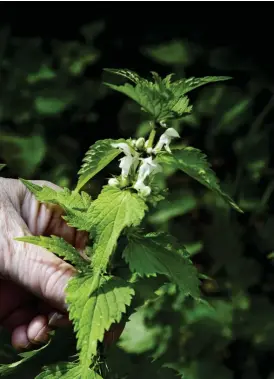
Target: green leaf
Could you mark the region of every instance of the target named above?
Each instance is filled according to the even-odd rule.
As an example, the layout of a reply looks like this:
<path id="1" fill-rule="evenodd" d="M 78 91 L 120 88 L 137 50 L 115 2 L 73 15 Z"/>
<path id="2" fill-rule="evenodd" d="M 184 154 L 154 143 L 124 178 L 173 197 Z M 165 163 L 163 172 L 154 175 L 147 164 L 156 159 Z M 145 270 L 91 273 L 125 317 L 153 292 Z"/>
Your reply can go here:
<path id="1" fill-rule="evenodd" d="M 119 86 L 106 83 L 105 84 L 112 89 L 122 93 L 126 95 L 139 104 L 143 110 L 151 115 L 156 122 L 164 121 L 174 119 L 180 119 L 191 112 L 192 106 L 189 105 L 189 99 L 186 97 L 175 97 L 171 91 L 161 87 L 157 84 L 150 83 L 150 85 L 140 82 L 135 87 L 127 83 L 123 86 Z"/>
<path id="2" fill-rule="evenodd" d="M 12 374 L 17 368 L 31 359 L 35 356 L 39 354 L 40 352 L 48 347 L 51 341 L 50 341 L 45 345 L 43 346 L 39 349 L 26 352 L 18 354 L 18 355 L 21 359 L 15 362 L 7 364 L 0 364 L 0 376 L 6 376 Z"/>
<path id="3" fill-rule="evenodd" d="M 56 204 L 63 208 L 66 212 L 66 216 L 61 217 L 71 226 L 83 231 L 88 231 L 90 226 L 90 221 L 87 215 L 87 210 L 91 204 L 91 197 L 85 192 L 79 193 L 75 191 L 71 191 L 66 188 L 58 190 L 57 191 L 50 187 L 44 186 L 40 186 L 27 180 L 20 179 L 23 183 L 35 196 L 38 201 L 45 203 Z"/>
<path id="4" fill-rule="evenodd" d="M 176 81 L 172 84 L 173 88 L 173 91 L 177 94 L 184 95 L 189 92 L 199 87 L 203 86 L 207 84 L 224 81 L 231 80 L 232 78 L 233 77 L 225 76 L 205 76 L 207 77 L 197 78 L 196 77 L 184 78 Z"/>
<path id="5" fill-rule="evenodd" d="M 144 80 L 144 79 L 140 77 L 137 73 L 131 70 L 125 69 L 117 69 L 105 68 L 104 71 L 112 73 L 118 75 L 122 76 L 127 79 L 136 84 Z"/>
<path id="6" fill-rule="evenodd" d="M 28 83 L 32 84 L 36 83 L 40 81 L 44 81 L 54 79 L 56 76 L 56 74 L 52 68 L 45 64 L 42 64 L 40 68 L 37 72 L 29 74 L 26 79 Z"/>
<path id="7" fill-rule="evenodd" d="M 133 193 L 129 190 L 121 190 L 115 187 L 105 186 L 98 198 L 93 202 L 88 212 L 88 216 L 91 221 L 91 228 L 92 232 L 95 236 L 93 262 L 94 269 L 99 270 L 105 270 L 108 264 L 109 259 L 117 243 L 117 241 L 121 233 L 126 227 L 137 226 L 141 221 L 145 215 L 147 208 L 145 203 L 137 194 Z"/>
<path id="8" fill-rule="evenodd" d="M 192 63 L 196 54 L 197 54 L 197 50 L 194 45 L 190 45 L 188 41 L 180 40 L 174 40 L 167 43 L 159 44 L 161 45 L 147 47 L 142 49 L 145 55 L 162 64 L 171 65 L 179 65 L 185 67 Z"/>
<path id="9" fill-rule="evenodd" d="M 78 173 L 79 175 L 79 179 L 77 184 L 76 191 L 83 187 L 88 181 L 105 167 L 121 153 L 120 150 L 111 146 L 114 143 L 127 142 L 123 139 L 117 140 L 107 139 L 105 140 L 100 140 L 90 147 L 85 156 L 83 160 L 82 166 Z"/>
<path id="10" fill-rule="evenodd" d="M 138 273 L 141 276 L 151 276 L 157 274 L 161 274 L 166 276 L 173 282 L 177 284 L 180 289 L 184 294 L 193 296 L 195 298 L 199 298 L 199 282 L 197 270 L 189 259 L 187 253 L 184 249 L 177 249 L 171 246 L 167 246 L 169 238 L 162 238 L 162 236 L 150 234 L 143 236 L 137 236 L 131 237 L 128 245 L 124 251 L 123 256 L 130 267 L 131 271 Z M 173 241 L 169 241 L 170 244 Z"/>
<path id="11" fill-rule="evenodd" d="M 67 107 L 71 101 L 71 97 L 64 95 L 60 97 L 54 97 L 38 96 L 36 97 L 34 102 L 35 110 L 41 115 L 49 116 L 56 115 L 64 111 Z"/>
<path id="12" fill-rule="evenodd" d="M 185 147 L 180 149 L 173 149 L 172 154 L 168 154 L 164 153 L 158 156 L 157 160 L 161 163 L 166 164 L 181 170 L 208 188 L 216 193 L 223 198 L 223 200 L 233 207 L 236 211 L 243 213 L 243 212 L 235 202 L 226 194 L 221 190 L 218 179 L 207 160 L 207 156 L 198 149 L 191 147 Z"/>
<path id="13" fill-rule="evenodd" d="M 78 251 L 72 245 L 68 243 L 62 238 L 53 235 L 49 237 L 39 236 L 28 236 L 17 238 L 15 240 L 25 242 L 35 245 L 46 248 L 46 249 L 62 258 L 67 261 L 73 264 L 77 268 L 81 270 L 85 269 L 87 264 L 85 262 L 81 257 Z"/>
<path id="14" fill-rule="evenodd" d="M 189 99 L 184 95 L 197 87 L 213 82 L 217 82 L 230 79 L 230 77 L 211 77 L 182 79 L 172 82 L 172 78 L 173 74 L 168 75 L 163 79 L 156 73 L 152 71 L 152 74 L 154 81 L 150 81 L 140 77 L 139 75 L 132 71 L 124 69 L 120 70 L 111 69 L 107 69 L 107 71 L 124 77 L 134 83 L 132 84 L 127 83 L 120 86 L 108 83 L 105 83 L 108 87 L 124 94 L 139 104 L 144 111 L 148 113 L 153 117 L 154 121 L 158 122 L 175 119 L 180 119 L 190 113 L 193 107 L 189 105 Z"/>
<path id="15" fill-rule="evenodd" d="M 94 276 L 86 275 L 79 275 L 70 280 L 67 289 L 67 301 L 69 305 L 69 315 L 73 322 L 75 330 L 77 334 L 77 349 L 79 350 L 80 368 L 81 379 L 89 379 L 89 368 L 92 361 L 92 357 L 97 354 L 97 347 L 98 341 L 102 342 L 105 331 L 109 329 L 112 324 L 121 320 L 122 314 L 126 311 L 126 307 L 130 304 L 134 291 L 128 284 L 119 278 L 109 277 L 105 277 L 95 274 Z"/>
<path id="16" fill-rule="evenodd" d="M 5 164 L 0 164 L 0 171 L 7 165 Z"/>
<path id="17" fill-rule="evenodd" d="M 46 186 L 40 186 L 27 180 L 20 179 L 23 183 L 35 196 L 37 200 L 41 202 L 48 203 L 56 204 L 60 206 L 66 210 L 77 210 L 86 211 L 89 207 L 91 203 L 91 198 L 87 193 L 83 192 L 79 193 L 75 191 L 71 191 L 66 188 L 58 190 L 57 191 L 50 187 Z"/>
<path id="18" fill-rule="evenodd" d="M 65 363 L 60 363 L 55 365 L 49 366 L 44 368 L 44 371 L 39 374 L 35 379 L 82 379 L 81 374 L 81 366 L 74 363 L 64 362 Z M 101 376 L 94 371 L 90 369 L 88 371 L 87 369 L 87 374 L 86 378 L 89 379 L 103 379 Z"/>
<path id="19" fill-rule="evenodd" d="M 62 218 L 66 221 L 67 225 L 76 229 L 80 231 L 85 231 L 89 232 L 91 228 L 91 220 L 87 212 L 80 211 L 76 210 L 70 210 L 66 209 L 66 215 L 62 216 Z"/>

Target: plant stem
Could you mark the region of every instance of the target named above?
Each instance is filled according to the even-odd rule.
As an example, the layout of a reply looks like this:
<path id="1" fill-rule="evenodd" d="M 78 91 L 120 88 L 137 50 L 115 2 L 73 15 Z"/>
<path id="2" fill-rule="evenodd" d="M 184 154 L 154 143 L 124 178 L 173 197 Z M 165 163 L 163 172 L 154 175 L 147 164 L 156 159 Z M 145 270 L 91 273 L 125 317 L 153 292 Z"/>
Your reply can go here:
<path id="1" fill-rule="evenodd" d="M 148 147 L 153 147 L 154 137 L 155 139 L 156 133 L 155 124 L 153 123 L 151 132 L 150 133 L 148 141 L 148 146 L 146 147 L 150 148 Z"/>

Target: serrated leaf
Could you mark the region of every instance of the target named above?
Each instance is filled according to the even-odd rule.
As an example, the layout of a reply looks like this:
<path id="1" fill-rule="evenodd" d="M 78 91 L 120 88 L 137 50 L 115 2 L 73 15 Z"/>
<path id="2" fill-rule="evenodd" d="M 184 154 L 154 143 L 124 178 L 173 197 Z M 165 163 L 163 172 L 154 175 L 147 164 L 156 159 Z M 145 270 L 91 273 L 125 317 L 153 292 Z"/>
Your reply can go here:
<path id="1" fill-rule="evenodd" d="M 88 216 L 91 221 L 91 229 L 95 239 L 94 246 L 94 253 L 92 261 L 94 269 L 99 270 L 105 270 L 108 264 L 109 259 L 117 243 L 119 237 L 124 228 L 132 226 L 137 226 L 143 218 L 147 209 L 145 202 L 136 194 L 131 192 L 130 190 L 121 190 L 114 187 L 106 186 L 96 200 L 92 204 L 88 212 Z"/>
<path id="2" fill-rule="evenodd" d="M 71 191 L 66 188 L 57 191 L 47 186 L 40 186 L 27 180 L 20 179 L 23 183 L 35 196 L 37 200 L 41 202 L 48 203 L 56 204 L 60 206 L 66 210 L 77 210 L 86 211 L 89 207 L 91 203 L 91 198 L 87 193 L 83 192 L 79 193 L 75 191 Z"/>
<path id="3" fill-rule="evenodd" d="M 131 70 L 127 69 L 115 69 L 105 68 L 104 71 L 112 73 L 118 75 L 122 76 L 136 84 L 142 80 L 143 80 L 137 73 Z"/>
<path id="4" fill-rule="evenodd" d="M 0 171 L 7 165 L 4 164 L 0 164 Z"/>
<path id="5" fill-rule="evenodd" d="M 65 363 L 61 366 L 62 365 L 54 366 L 46 368 L 44 372 L 43 372 L 34 379 L 82 379 L 81 373 L 81 369 L 80 365 L 76 366 L 72 364 Z M 103 379 L 101 376 L 94 371 L 90 369 L 89 368 L 86 378 L 89 379 Z"/>
<path id="6" fill-rule="evenodd" d="M 109 139 L 104 140 L 100 140 L 90 147 L 85 156 L 83 160 L 82 166 L 78 173 L 79 177 L 77 185 L 76 190 L 77 191 L 85 185 L 88 181 L 105 167 L 121 153 L 120 150 L 111 146 L 114 143 L 127 142 L 123 139 L 115 140 Z"/>
<path id="7" fill-rule="evenodd" d="M 139 104 L 143 110 L 150 114 L 156 122 L 165 121 L 175 119 L 179 119 L 191 113 L 192 107 L 189 103 L 189 99 L 185 95 L 192 90 L 208 83 L 216 82 L 231 79 L 230 77 L 218 76 L 220 77 L 186 78 L 172 82 L 172 78 L 173 74 L 169 74 L 163 80 L 157 73 L 152 72 L 154 82 L 142 78 L 134 72 L 124 69 L 121 70 L 109 69 L 107 71 L 120 75 L 130 80 L 133 84 L 116 85 L 108 83 L 105 83 L 108 87 L 124 94 Z"/>
<path id="8" fill-rule="evenodd" d="M 95 274 L 94 276 L 86 275 L 79 275 L 70 280 L 67 289 L 67 301 L 69 305 L 69 313 L 70 317 L 73 322 L 75 331 L 77 334 L 77 348 L 80 352 L 79 355 L 81 371 L 81 379 L 89 379 L 88 372 L 93 356 L 97 354 L 97 347 L 98 341 L 102 342 L 105 331 L 109 329 L 112 324 L 121 320 L 122 314 L 126 311 L 126 307 L 130 304 L 134 291 L 128 284 L 119 278 L 109 277 L 105 277 Z"/>
<path id="9" fill-rule="evenodd" d="M 67 225 L 76 229 L 79 231 L 90 231 L 91 225 L 91 220 L 87 212 L 80 211 L 76 210 L 72 210 L 72 211 L 67 209 L 66 211 L 66 215 L 62 216 L 62 218 L 66 221 Z"/>
<path id="10" fill-rule="evenodd" d="M 206 155 L 198 149 L 191 147 L 185 147 L 180 149 L 173 149 L 172 154 L 167 154 L 165 153 L 158 156 L 157 160 L 161 163 L 167 164 L 177 168 L 177 169 L 181 170 L 202 184 L 222 197 L 225 202 L 226 202 L 236 210 L 241 213 L 244 213 L 235 202 L 226 194 L 221 190 L 218 178 L 212 169 L 210 164 L 208 163 Z"/>
<path id="11" fill-rule="evenodd" d="M 128 245 L 124 251 L 123 256 L 130 267 L 131 271 L 138 273 L 141 276 L 149 276 L 157 274 L 161 274 L 166 276 L 173 282 L 177 284 L 180 289 L 184 294 L 193 296 L 195 298 L 199 298 L 199 282 L 197 270 L 189 259 L 187 253 L 182 250 L 180 251 L 170 246 L 168 248 L 164 238 L 149 234 L 142 237 L 138 236 L 131 238 Z"/>
<path id="12" fill-rule="evenodd" d="M 143 110 L 151 115 L 156 122 L 164 121 L 174 119 L 180 119 L 191 112 L 192 106 L 189 105 L 189 99 L 186 97 L 175 97 L 170 89 L 167 89 L 162 86 L 148 82 L 140 82 L 135 87 L 128 83 L 120 86 L 104 83 L 110 88 L 126 95 L 139 104 Z"/>
<path id="13" fill-rule="evenodd" d="M 89 220 L 87 216 L 87 210 L 90 206 L 92 201 L 90 196 L 85 192 L 79 193 L 75 191 L 71 191 L 66 188 L 57 191 L 52 188 L 45 186 L 40 186 L 27 180 L 20 179 L 23 183 L 35 196 L 38 201 L 51 204 L 56 204 L 63 208 L 67 215 L 62 217 L 66 222 L 67 220 L 68 225 L 76 228 L 83 231 L 88 231 Z"/>
<path id="14" fill-rule="evenodd" d="M 17 368 L 31 359 L 35 356 L 39 354 L 40 352 L 48 347 L 50 343 L 50 341 L 45 345 L 40 348 L 40 349 L 29 351 L 22 353 L 18 354 L 18 355 L 21 359 L 15 362 L 7 364 L 0 364 L 0 376 L 6 376 L 12 374 Z"/>
<path id="15" fill-rule="evenodd" d="M 224 81 L 231 80 L 232 78 L 233 77 L 225 76 L 208 76 L 204 77 L 198 78 L 195 77 L 185 78 L 178 80 L 173 83 L 172 82 L 173 90 L 176 94 L 184 95 L 189 92 L 199 87 L 203 86 L 207 84 Z"/>
<path id="16" fill-rule="evenodd" d="M 63 259 L 72 263 L 77 269 L 84 270 L 86 267 L 86 263 L 81 257 L 77 249 L 75 249 L 72 245 L 68 243 L 62 238 L 53 235 L 49 237 L 39 236 L 28 236 L 17 238 L 15 240 L 25 242 L 35 245 L 46 248 L 46 249 L 62 258 Z"/>
<path id="17" fill-rule="evenodd" d="M 82 379 L 81 374 L 81 366 L 74 363 L 64 362 L 65 363 L 60 363 L 55 365 L 49 366 L 44 368 L 44 371 L 39 374 L 35 379 Z M 89 368 L 86 378 L 91 379 L 103 379 L 101 376 L 94 371 L 90 369 Z"/>

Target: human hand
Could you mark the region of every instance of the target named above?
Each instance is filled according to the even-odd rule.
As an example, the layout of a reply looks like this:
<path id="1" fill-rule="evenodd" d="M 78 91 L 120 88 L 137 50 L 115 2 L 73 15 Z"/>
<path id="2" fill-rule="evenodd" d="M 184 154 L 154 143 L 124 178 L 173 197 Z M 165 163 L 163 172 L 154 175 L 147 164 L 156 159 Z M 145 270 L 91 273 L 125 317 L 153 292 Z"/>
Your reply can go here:
<path id="1" fill-rule="evenodd" d="M 10 330 L 12 334 L 12 345 L 18 349 L 27 349 L 33 344 L 46 342 L 52 326 L 59 326 L 68 324 L 66 313 L 65 297 L 64 290 L 68 281 L 75 272 L 73 267 L 43 248 L 14 240 L 14 238 L 29 235 L 41 235 L 46 236 L 55 235 L 63 238 L 80 250 L 84 249 L 87 239 L 87 234 L 69 227 L 61 217 L 62 211 L 59 207 L 49 207 L 44 204 L 39 203 L 19 180 L 0 178 L 0 325 Z M 46 185 L 56 189 L 60 188 L 50 182 L 34 181 L 40 185 Z"/>

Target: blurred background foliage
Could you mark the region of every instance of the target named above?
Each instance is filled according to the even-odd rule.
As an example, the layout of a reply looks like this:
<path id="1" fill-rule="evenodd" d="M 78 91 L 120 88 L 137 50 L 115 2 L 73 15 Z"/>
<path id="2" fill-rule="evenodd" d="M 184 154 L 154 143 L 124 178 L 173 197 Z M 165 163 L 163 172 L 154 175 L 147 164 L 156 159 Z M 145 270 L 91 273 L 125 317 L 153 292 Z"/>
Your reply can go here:
<path id="1" fill-rule="evenodd" d="M 202 275 L 201 289 L 206 303 L 195 303 L 179 295 L 174 287 L 156 279 L 144 281 L 140 290 L 140 305 L 146 297 L 150 297 L 131 317 L 118 344 L 108 352 L 108 363 L 112 370 L 111 378 L 170 378 L 183 377 L 187 379 L 274 379 L 274 291 L 272 253 L 274 249 L 274 226 L 273 203 L 274 178 L 273 153 L 273 109 L 274 105 L 273 60 L 267 43 L 268 23 L 254 31 L 252 21 L 246 26 L 225 6 L 214 5 L 216 14 L 227 13 L 228 21 L 218 21 L 207 8 L 207 21 L 192 16 L 185 22 L 178 6 L 163 4 L 149 14 L 149 5 L 99 5 L 91 2 L 90 9 L 67 4 L 61 17 L 43 3 L 39 9 L 34 5 L 31 11 L 40 15 L 22 20 L 20 14 L 24 9 L 18 5 L 8 6 L 0 30 L 0 162 L 8 164 L 2 175 L 7 177 L 50 180 L 62 186 L 72 187 L 76 182 L 78 169 L 85 152 L 97 139 L 122 137 L 145 136 L 148 131 L 147 121 L 136 105 L 122 96 L 106 89 L 101 83 L 106 79 L 103 67 L 128 68 L 146 76 L 153 70 L 163 75 L 173 72 L 178 76 L 231 75 L 234 79 L 229 82 L 207 86 L 190 94 L 194 106 L 192 115 L 172 125 L 180 132 L 183 144 L 200 148 L 206 153 L 224 188 L 239 204 L 246 213 L 239 215 L 225 207 L 214 195 L 192 180 L 178 172 L 168 171 L 158 185 L 163 186 L 167 183 L 169 190 L 168 197 L 157 205 L 147 222 L 149 229 L 170 231 L 187 247 Z M 113 163 L 85 188 L 92 194 L 98 193 L 107 176 L 117 168 Z M 187 11 L 194 15 L 195 5 L 187 4 Z M 6 355 L 3 342 L 0 346 L 0 354 Z M 56 347 L 56 355 L 59 360 L 60 346 Z M 172 7 L 170 18 L 164 16 L 168 11 Z"/>

